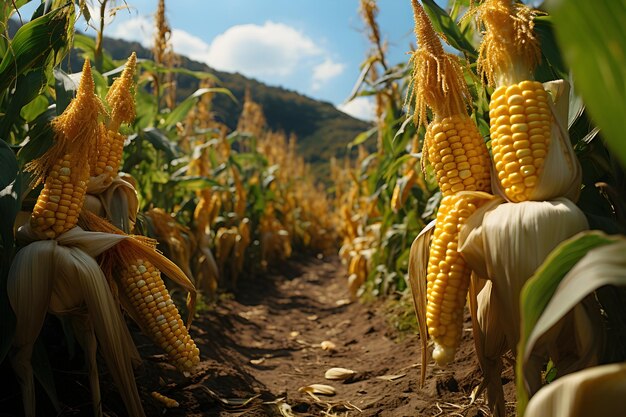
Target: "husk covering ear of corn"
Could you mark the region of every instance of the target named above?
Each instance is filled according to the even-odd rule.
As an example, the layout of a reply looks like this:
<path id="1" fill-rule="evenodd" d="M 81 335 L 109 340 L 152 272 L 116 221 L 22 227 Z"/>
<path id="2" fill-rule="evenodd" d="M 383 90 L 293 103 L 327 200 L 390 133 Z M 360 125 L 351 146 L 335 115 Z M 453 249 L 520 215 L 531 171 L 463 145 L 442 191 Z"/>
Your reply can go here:
<path id="1" fill-rule="evenodd" d="M 37 235 L 32 233 L 28 224 L 20 229 L 18 236 L 22 240 L 30 243 L 17 253 L 9 271 L 8 286 L 9 299 L 16 315 L 17 324 L 14 342 L 17 352 L 12 361 L 22 385 L 25 414 L 30 417 L 35 415 L 34 381 L 30 361 L 33 345 L 40 331 L 47 311 L 60 315 L 70 315 L 76 322 L 76 328 L 85 331 L 77 338 L 89 341 L 95 336 L 108 368 L 121 394 L 129 414 L 133 416 L 144 416 L 132 371 L 132 362 L 139 362 L 139 356 L 105 278 L 94 257 L 122 241 L 123 236 L 100 233 L 86 232 L 77 226 L 54 240 L 37 241 Z M 98 381 L 93 344 L 87 348 L 94 406 L 100 408 L 98 387 L 92 385 Z"/>

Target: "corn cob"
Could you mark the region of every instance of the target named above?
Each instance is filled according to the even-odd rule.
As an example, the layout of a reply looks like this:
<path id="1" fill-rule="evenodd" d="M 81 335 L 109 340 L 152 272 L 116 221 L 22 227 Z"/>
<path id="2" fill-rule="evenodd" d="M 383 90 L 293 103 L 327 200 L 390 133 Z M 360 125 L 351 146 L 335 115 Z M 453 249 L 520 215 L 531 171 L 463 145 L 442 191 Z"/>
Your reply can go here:
<path id="1" fill-rule="evenodd" d="M 428 161 L 433 166 L 440 189 L 444 196 L 461 191 L 490 191 L 490 160 L 486 146 L 476 126 L 467 114 L 466 106 L 471 104 L 471 96 L 465 81 L 458 57 L 445 53 L 441 44 L 427 16 L 417 0 L 413 0 L 416 34 L 420 45 L 411 58 L 414 64 L 412 79 L 413 91 L 407 102 L 415 97 L 415 107 L 414 118 L 416 125 L 425 124 L 428 106 L 432 111 L 435 119 L 427 127 L 424 143 L 422 166 Z"/>
<path id="2" fill-rule="evenodd" d="M 454 115 L 433 121 L 428 127 L 425 136 L 424 146 L 426 158 L 434 168 L 437 180 L 443 195 L 448 195 L 462 191 L 490 191 L 490 182 L 489 157 L 483 139 L 472 120 L 466 116 L 460 115 Z"/>
<path id="3" fill-rule="evenodd" d="M 427 310 L 426 321 L 429 334 L 433 338 L 435 345 L 433 357 L 438 364 L 443 365 L 451 361 L 460 342 L 462 333 L 463 311 L 471 273 L 463 258 L 458 252 L 458 231 L 467 219 L 477 208 L 474 199 L 462 193 L 444 197 L 439 208 L 430 252 L 427 273 Z"/>
<path id="4" fill-rule="evenodd" d="M 107 126 L 102 125 L 100 129 L 101 142 L 99 145 L 97 162 L 92 168 L 92 176 L 97 176 L 106 173 L 110 180 L 114 178 L 118 173 L 122 159 L 124 144 L 126 137 L 117 131 L 122 123 L 131 123 L 135 118 L 135 107 L 133 93 L 133 79 L 136 62 L 136 56 L 133 51 L 127 62 L 121 76 L 114 81 L 106 96 L 106 100 L 111 109 L 111 116 Z"/>
<path id="5" fill-rule="evenodd" d="M 550 141 L 552 117 L 548 102 L 549 98 L 541 83 L 534 81 L 523 81 L 507 87 L 502 86 L 495 90 L 490 103 L 490 120 L 491 142 L 495 167 L 501 184 L 507 197 L 513 202 L 517 202 L 529 200 L 542 172 Z"/>
<path id="6" fill-rule="evenodd" d="M 487 0 L 475 9 L 479 19 L 486 29 L 479 51 L 478 71 L 495 90 L 490 101 L 490 123 L 491 143 L 495 167 L 501 187 L 508 199 L 514 202 L 526 201 L 530 199 L 541 175 L 550 143 L 552 118 L 549 102 L 550 98 L 540 83 L 532 80 L 532 74 L 541 57 L 539 43 L 533 32 L 533 20 L 535 12 L 523 4 L 515 4 L 510 0 Z"/>
<path id="7" fill-rule="evenodd" d="M 34 173 L 33 187 L 43 182 L 45 186 L 39 196 L 31 217 L 30 224 L 33 231 L 43 234 L 48 238 L 53 239 L 75 226 L 85 198 L 87 182 L 89 178 L 90 164 L 94 158 L 95 145 L 98 139 L 100 114 L 105 113 L 104 107 L 94 92 L 94 84 L 89 61 L 85 61 L 77 96 L 70 103 L 63 113 L 51 122 L 55 142 L 41 157 L 28 163 L 25 169 Z"/>
<path id="8" fill-rule="evenodd" d="M 179 268 L 156 250 L 156 241 L 142 236 L 129 236 L 101 255 L 100 264 L 112 287 L 121 289 L 121 298 L 122 304 L 131 316 L 148 336 L 167 353 L 170 359 L 180 371 L 191 371 L 199 361 L 199 350 L 190 336 L 175 305 L 172 300 L 161 276 L 161 269 L 172 279 L 190 291 L 196 292 L 194 286 Z M 80 215 L 80 225 L 84 230 L 123 235 L 127 235 L 106 220 L 86 211 Z M 193 314 L 193 295 L 189 305 L 190 314 Z"/>
<path id="9" fill-rule="evenodd" d="M 443 198 L 438 212 L 433 239 L 430 248 L 427 275 L 427 305 L 426 324 L 430 335 L 435 343 L 433 357 L 438 364 L 444 365 L 451 361 L 461 340 L 463 312 L 471 272 L 458 252 L 458 236 L 460 228 L 476 208 L 473 198 L 463 192 L 490 191 L 490 160 L 486 146 L 476 126 L 467 114 L 466 106 L 471 104 L 471 97 L 458 58 L 445 52 L 425 12 L 417 0 L 413 0 L 416 35 L 420 43 L 412 58 L 414 63 L 413 82 L 415 101 L 414 119 L 416 124 L 425 123 L 427 107 L 433 111 L 434 119 L 426 128 L 422 164 L 428 160 L 433 167 Z"/>
<path id="10" fill-rule="evenodd" d="M 199 361 L 199 351 L 187 330 L 176 307 L 173 302 L 163 281 L 159 270 L 147 260 L 137 258 L 122 266 L 120 273 L 121 286 L 140 318 L 140 326 L 149 331 L 149 337 L 164 350 L 179 369 L 184 370 L 191 370 Z"/>

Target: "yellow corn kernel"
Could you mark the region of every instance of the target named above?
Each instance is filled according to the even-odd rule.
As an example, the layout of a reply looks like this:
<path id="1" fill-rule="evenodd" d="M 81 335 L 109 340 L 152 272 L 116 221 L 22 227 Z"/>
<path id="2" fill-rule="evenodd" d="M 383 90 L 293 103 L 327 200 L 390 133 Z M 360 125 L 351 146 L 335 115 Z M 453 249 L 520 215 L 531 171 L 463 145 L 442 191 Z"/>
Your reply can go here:
<path id="1" fill-rule="evenodd" d="M 54 238 L 74 227 L 77 221 L 76 216 L 69 216 L 68 212 L 73 200 L 79 212 L 84 201 L 86 188 L 80 184 L 89 178 L 89 166 L 83 163 L 81 168 L 72 169 L 66 166 L 71 165 L 77 156 L 66 154 L 52 168 L 48 177 L 44 183 L 44 187 L 38 198 L 31 217 L 31 228 L 35 231 L 44 234 L 50 238 Z"/>
<path id="2" fill-rule="evenodd" d="M 472 120 L 468 117 L 463 115 L 455 115 L 431 123 L 428 127 L 425 138 L 425 145 L 428 149 L 428 157 L 431 164 L 434 168 L 439 186 L 444 196 L 461 191 L 490 191 L 490 161 L 487 149 L 481 136 Z M 459 136 L 458 132 L 463 132 L 463 136 Z"/>
<path id="3" fill-rule="evenodd" d="M 459 228 L 476 209 L 476 205 L 471 202 L 469 197 L 452 194 L 444 197 L 438 210 L 435 228 L 429 256 L 427 275 L 427 325 L 428 331 L 435 343 L 433 357 L 438 364 L 443 365 L 451 361 L 460 342 L 462 333 L 463 309 L 469 285 L 470 271 L 463 258 L 457 253 Z"/>
<path id="4" fill-rule="evenodd" d="M 544 159 L 550 144 L 550 132 L 552 116 L 547 102 L 549 98 L 541 83 L 534 81 L 524 81 L 510 86 L 501 86 L 494 93 L 494 97 L 507 97 L 508 108 L 505 113 L 500 104 L 492 99 L 490 106 L 491 111 L 499 110 L 504 114 L 500 117 L 491 119 L 492 145 L 495 166 L 506 195 L 509 200 L 516 202 L 529 200 L 542 172 Z M 512 132 L 513 142 L 511 147 L 508 135 L 503 134 L 506 130 Z M 506 186 L 507 182 L 516 186 Z M 520 174 L 525 180 L 520 181 Z M 505 175 L 500 175 L 503 170 Z"/>
<path id="5" fill-rule="evenodd" d="M 153 340 L 157 344 L 168 353 L 177 368 L 183 370 L 191 370 L 199 361 L 199 351 L 194 342 L 189 335 L 180 315 L 169 294 L 162 280 L 160 271 L 147 260 L 138 259 L 121 270 L 121 283 L 125 294 L 132 304 L 136 312 L 140 314 L 139 320 L 141 326 Z"/>
<path id="6" fill-rule="evenodd" d="M 174 408 L 179 407 L 179 403 L 175 400 L 162 394 L 155 391 L 154 390 L 151 394 L 152 398 L 156 400 L 162 404 L 167 408 Z"/>

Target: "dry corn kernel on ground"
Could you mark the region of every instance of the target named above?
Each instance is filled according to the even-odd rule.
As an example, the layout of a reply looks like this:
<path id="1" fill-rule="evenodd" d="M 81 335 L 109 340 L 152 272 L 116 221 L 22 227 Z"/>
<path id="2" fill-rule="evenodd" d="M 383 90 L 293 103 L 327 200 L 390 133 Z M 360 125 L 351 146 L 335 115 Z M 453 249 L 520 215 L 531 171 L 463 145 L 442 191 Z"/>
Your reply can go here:
<path id="1" fill-rule="evenodd" d="M 428 159 L 435 170 L 437 180 L 443 195 L 448 195 L 461 191 L 490 191 L 490 161 L 487 149 L 483 139 L 472 120 L 468 116 L 454 115 L 431 123 L 428 127 L 425 138 Z"/>
<path id="2" fill-rule="evenodd" d="M 179 403 L 175 400 L 160 393 L 155 391 L 154 390 L 151 394 L 152 398 L 158 401 L 162 404 L 167 408 L 174 408 L 179 407 Z"/>
<path id="3" fill-rule="evenodd" d="M 59 162 L 54 165 L 45 182 L 43 190 L 38 198 L 31 217 L 31 226 L 34 231 L 43 233 L 49 238 L 53 239 L 74 227 L 78 220 L 78 216 L 84 201 L 88 177 L 88 171 L 83 173 L 75 172 L 72 155 L 66 154 Z"/>
<path id="4" fill-rule="evenodd" d="M 530 199 L 541 175 L 550 143 L 551 133 L 552 117 L 548 102 L 549 98 L 542 84 L 536 81 L 523 81 L 518 84 L 500 87 L 494 91 L 490 102 L 491 136 L 494 163 L 498 178 L 508 198 L 514 202 L 526 201 Z"/>
<path id="5" fill-rule="evenodd" d="M 191 370 L 199 361 L 199 350 L 189 335 L 180 315 L 169 294 L 161 277 L 160 271 L 147 261 L 139 259 L 134 263 L 130 265 L 122 271 L 122 283 L 126 295 L 143 321 L 143 327 L 149 331 L 149 335 L 160 347 L 164 349 L 176 366 L 182 370 Z"/>
<path id="6" fill-rule="evenodd" d="M 462 257 L 458 252 L 458 235 L 460 226 L 464 224 L 469 216 L 474 213 L 477 207 L 466 196 L 451 195 L 443 198 L 437 216 L 434 233 L 430 250 L 427 274 L 427 323 L 428 331 L 435 343 L 433 357 L 438 364 L 442 365 L 451 361 L 457 348 L 460 343 L 462 334 L 463 310 L 468 289 L 471 271 Z"/>

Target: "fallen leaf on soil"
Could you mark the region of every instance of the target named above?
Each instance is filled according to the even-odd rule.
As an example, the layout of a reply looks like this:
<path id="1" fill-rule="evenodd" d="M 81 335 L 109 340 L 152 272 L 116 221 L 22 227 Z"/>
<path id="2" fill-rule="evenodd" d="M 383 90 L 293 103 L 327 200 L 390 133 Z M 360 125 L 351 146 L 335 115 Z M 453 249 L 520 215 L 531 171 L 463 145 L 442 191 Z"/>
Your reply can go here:
<path id="1" fill-rule="evenodd" d="M 346 380 L 352 377 L 356 374 L 356 371 L 351 370 L 346 368 L 337 367 L 328 369 L 325 373 L 325 378 L 331 380 Z"/>
<path id="2" fill-rule="evenodd" d="M 315 394 L 326 395 L 331 396 L 336 394 L 336 390 L 331 386 L 323 384 L 312 384 L 310 385 L 301 387 L 297 390 L 300 392 L 310 394 L 314 397 L 316 396 L 311 394 Z"/>
<path id="3" fill-rule="evenodd" d="M 393 381 L 397 379 L 403 378 L 407 374 L 397 374 L 393 375 L 388 375 L 378 376 L 377 379 L 379 379 L 389 381 Z"/>
<path id="4" fill-rule="evenodd" d="M 323 341 L 320 343 L 320 347 L 324 350 L 328 351 L 332 351 L 336 350 L 336 346 L 335 343 L 325 340 L 327 341 Z"/>

